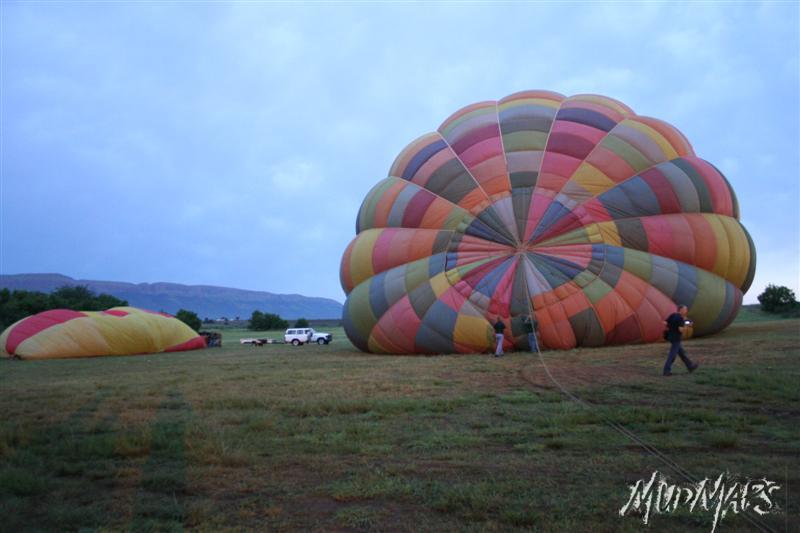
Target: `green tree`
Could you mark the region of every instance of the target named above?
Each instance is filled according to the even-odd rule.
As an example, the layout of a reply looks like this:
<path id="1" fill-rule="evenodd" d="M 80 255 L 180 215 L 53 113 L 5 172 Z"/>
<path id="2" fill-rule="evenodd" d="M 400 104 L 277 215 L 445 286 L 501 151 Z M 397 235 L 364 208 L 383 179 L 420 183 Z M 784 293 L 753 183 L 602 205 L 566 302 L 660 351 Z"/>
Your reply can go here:
<path id="1" fill-rule="evenodd" d="M 185 309 L 181 309 L 176 313 L 175 317 L 187 325 L 195 331 L 199 331 L 202 325 L 202 323 L 200 319 L 196 313 Z"/>
<path id="2" fill-rule="evenodd" d="M 49 295 L 49 309 L 63 308 L 81 311 L 97 311 L 106 310 L 113 307 L 124 306 L 129 304 L 125 301 L 110 295 L 106 294 L 95 295 L 87 286 L 64 286 L 57 289 Z"/>
<path id="3" fill-rule="evenodd" d="M 289 327 L 289 322 L 283 319 L 277 314 L 268 314 L 271 318 L 271 323 L 272 327 L 269 329 L 285 329 Z"/>
<path id="4" fill-rule="evenodd" d="M 798 307 L 798 303 L 795 297 L 794 292 L 787 287 L 769 284 L 764 291 L 758 297 L 762 310 L 769 313 L 783 313 L 788 312 Z"/>
<path id="5" fill-rule="evenodd" d="M 39 313 L 52 308 L 50 300 L 48 295 L 40 292 L 20 290 L 9 291 L 8 289 L 3 289 L 0 293 L 0 331 L 14 323 L 28 316 Z"/>
<path id="6" fill-rule="evenodd" d="M 256 331 L 263 330 L 264 320 L 264 315 L 261 311 L 255 310 L 252 313 L 249 323 L 248 329 Z"/>
<path id="7" fill-rule="evenodd" d="M 95 297 L 93 303 L 96 310 L 107 310 L 114 307 L 120 307 L 129 305 L 127 301 L 115 297 L 111 295 L 105 293 L 101 293 Z"/>
<path id="8" fill-rule="evenodd" d="M 293 327 L 298 328 L 307 328 L 309 327 L 309 323 L 307 319 L 303 318 L 298 318 L 295 322 Z"/>
<path id="9" fill-rule="evenodd" d="M 252 313 L 248 329 L 256 331 L 262 331 L 278 329 L 286 329 L 289 325 L 288 321 L 282 319 L 279 315 L 271 313 L 266 313 L 256 310 Z"/>
<path id="10" fill-rule="evenodd" d="M 82 311 L 92 311 L 105 310 L 113 307 L 129 305 L 125 301 L 107 294 L 96 295 L 85 286 L 66 286 L 58 289 L 49 295 L 41 292 L 20 290 L 10 291 L 6 289 L 0 290 L 0 331 L 14 323 L 24 318 L 47 310 L 63 308 Z"/>
<path id="11" fill-rule="evenodd" d="M 91 304 L 94 294 L 85 286 L 63 286 L 50 293 L 50 304 L 51 308 L 60 308 L 76 310 L 95 310 Z"/>

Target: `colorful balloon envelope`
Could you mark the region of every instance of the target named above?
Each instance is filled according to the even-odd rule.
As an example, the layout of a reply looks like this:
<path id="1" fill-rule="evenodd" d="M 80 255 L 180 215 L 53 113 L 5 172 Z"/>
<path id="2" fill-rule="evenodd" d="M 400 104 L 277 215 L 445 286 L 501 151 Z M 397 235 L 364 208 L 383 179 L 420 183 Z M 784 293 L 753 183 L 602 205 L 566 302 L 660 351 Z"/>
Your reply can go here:
<path id="1" fill-rule="evenodd" d="M 148 311 L 132 307 L 118 307 L 99 312 L 62 309 L 49 310 L 23 319 L 8 327 L 0 336 L 0 347 L 8 356 L 26 359 L 43 359 L 142 354 L 190 350 L 205 348 L 205 340 L 184 323 L 168 314 Z"/>
<path id="2" fill-rule="evenodd" d="M 469 353 L 490 350 L 495 340 L 492 325 L 498 318 L 506 324 L 506 348 L 529 349 L 523 318 L 531 315 L 539 323 L 539 343 L 546 348 L 568 349 L 573 347 L 660 341 L 664 320 L 680 303 L 689 306 L 695 336 L 720 332 L 734 319 L 755 272 L 755 248 L 739 219 L 738 203 L 730 184 L 717 168 L 696 156 L 686 138 L 667 122 L 637 115 L 623 103 L 600 95 L 565 96 L 548 91 L 526 91 L 495 101 L 477 103 L 457 111 L 436 130 L 413 141 L 398 155 L 387 177 L 369 191 L 358 213 L 355 238 L 346 249 L 341 264 L 341 284 L 348 295 L 343 314 L 345 331 L 357 348 L 374 353 Z"/>

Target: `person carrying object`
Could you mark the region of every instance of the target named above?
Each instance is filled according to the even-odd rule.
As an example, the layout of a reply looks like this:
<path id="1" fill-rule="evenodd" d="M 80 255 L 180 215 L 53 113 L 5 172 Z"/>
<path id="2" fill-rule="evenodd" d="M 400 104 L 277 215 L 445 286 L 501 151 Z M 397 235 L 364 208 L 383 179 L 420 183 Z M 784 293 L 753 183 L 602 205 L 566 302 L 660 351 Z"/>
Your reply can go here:
<path id="1" fill-rule="evenodd" d="M 688 318 L 688 307 L 685 305 L 679 305 L 676 312 L 668 316 L 664 323 L 667 328 L 664 333 L 664 337 L 670 344 L 670 349 L 663 370 L 663 376 L 672 376 L 671 368 L 676 356 L 680 357 L 690 373 L 694 371 L 699 365 L 692 362 L 686 354 L 682 346 L 682 336 L 686 329 L 693 324 Z"/>

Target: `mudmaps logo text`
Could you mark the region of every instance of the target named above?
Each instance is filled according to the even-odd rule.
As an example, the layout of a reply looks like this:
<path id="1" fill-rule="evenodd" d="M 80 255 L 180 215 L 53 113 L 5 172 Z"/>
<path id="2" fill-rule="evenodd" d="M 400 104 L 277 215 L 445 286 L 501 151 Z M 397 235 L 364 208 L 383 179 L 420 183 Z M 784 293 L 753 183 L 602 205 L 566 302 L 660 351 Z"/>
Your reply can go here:
<path id="1" fill-rule="evenodd" d="M 648 481 L 641 479 L 629 486 L 630 496 L 627 502 L 619 511 L 620 517 L 632 513 L 641 513 L 643 522 L 646 526 L 653 514 L 666 514 L 674 512 L 679 508 L 685 508 L 691 512 L 700 511 L 713 513 L 712 533 L 729 511 L 735 514 L 749 510 L 761 516 L 779 511 L 775 496 L 781 486 L 766 479 L 740 481 L 728 473 L 723 473 L 713 482 L 706 478 L 698 483 L 679 486 L 668 482 L 665 476 L 655 470 Z"/>

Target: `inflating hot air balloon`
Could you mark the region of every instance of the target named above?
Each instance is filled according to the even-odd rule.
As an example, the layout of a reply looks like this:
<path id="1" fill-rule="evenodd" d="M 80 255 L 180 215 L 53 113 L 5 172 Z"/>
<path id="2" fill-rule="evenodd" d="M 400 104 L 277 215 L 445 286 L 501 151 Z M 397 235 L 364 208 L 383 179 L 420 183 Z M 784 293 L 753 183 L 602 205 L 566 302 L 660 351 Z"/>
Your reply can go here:
<path id="1" fill-rule="evenodd" d="M 499 100 L 471 105 L 453 114 L 435 132 L 420 137 L 402 151 L 383 180 L 368 193 L 357 216 L 356 235 L 341 259 L 341 282 L 348 295 L 343 314 L 345 332 L 361 350 L 378 353 L 466 353 L 490 350 L 494 339 L 491 323 L 500 318 L 507 324 L 506 348 L 529 348 L 521 319 L 535 315 L 544 347 L 558 349 L 660 340 L 664 321 L 678 303 L 689 305 L 695 336 L 719 332 L 734 319 L 755 273 L 755 249 L 740 221 L 737 200 L 726 178 L 711 164 L 695 156 L 689 142 L 677 129 L 662 121 L 637 115 L 621 102 L 594 94 L 568 97 L 547 91 L 526 91 Z"/>
<path id="2" fill-rule="evenodd" d="M 101 312 L 82 312 L 63 309 L 50 310 L 27 317 L 8 327 L 0 336 L 0 347 L 8 356 L 26 359 L 46 359 L 139 354 L 191 350 L 205 347 L 205 340 L 184 323 L 168 314 L 158 313 L 130 307 L 117 307 Z"/>

